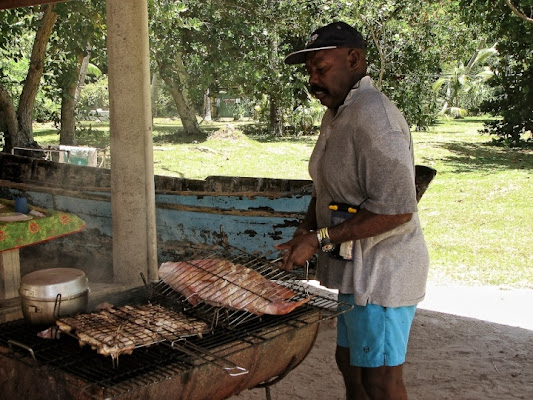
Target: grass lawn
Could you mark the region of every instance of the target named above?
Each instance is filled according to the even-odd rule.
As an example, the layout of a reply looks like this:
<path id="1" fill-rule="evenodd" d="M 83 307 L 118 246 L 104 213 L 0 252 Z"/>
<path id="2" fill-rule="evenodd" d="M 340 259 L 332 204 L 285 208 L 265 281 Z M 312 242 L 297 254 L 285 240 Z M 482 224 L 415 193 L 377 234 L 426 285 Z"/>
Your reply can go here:
<path id="1" fill-rule="evenodd" d="M 533 215 L 533 185 L 531 180 L 533 165 L 533 151 L 505 149 L 491 145 L 491 137 L 478 134 L 484 120 L 480 118 L 467 118 L 463 120 L 444 119 L 426 132 L 414 132 L 416 163 L 434 167 L 439 173 L 419 204 L 419 213 L 432 259 L 430 277 L 434 281 L 458 281 L 468 284 L 485 284 L 514 287 L 533 287 L 533 252 L 531 246 Z M 307 164 L 317 136 L 274 138 L 267 136 L 245 134 L 248 123 L 221 122 L 201 125 L 205 134 L 194 138 L 184 135 L 178 122 L 172 120 L 156 119 L 154 123 L 154 168 L 156 174 L 198 179 L 213 175 L 266 177 L 290 179 L 309 179 Z M 78 137 L 78 144 L 105 148 L 109 144 L 108 123 L 86 123 L 84 131 Z M 58 144 L 59 138 L 56 129 L 49 125 L 36 125 L 34 135 L 39 145 Z"/>

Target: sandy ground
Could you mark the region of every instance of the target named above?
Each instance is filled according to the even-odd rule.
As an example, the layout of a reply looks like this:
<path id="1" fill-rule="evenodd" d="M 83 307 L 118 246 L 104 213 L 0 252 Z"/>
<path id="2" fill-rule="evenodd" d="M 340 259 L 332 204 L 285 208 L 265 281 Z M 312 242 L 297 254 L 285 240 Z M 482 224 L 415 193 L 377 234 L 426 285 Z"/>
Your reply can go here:
<path id="1" fill-rule="evenodd" d="M 410 400 L 484 400 L 533 399 L 533 289 L 506 289 L 491 287 L 470 287 L 429 283 L 426 299 L 420 304 L 412 326 L 411 338 L 404 370 L 404 376 Z M 336 334 L 333 323 L 322 324 L 314 347 L 304 361 L 279 382 L 270 388 L 271 400 L 340 400 L 345 398 L 342 380 L 334 361 L 335 338 Z M 245 390 L 231 400 L 254 400 L 267 399 L 266 389 Z"/>

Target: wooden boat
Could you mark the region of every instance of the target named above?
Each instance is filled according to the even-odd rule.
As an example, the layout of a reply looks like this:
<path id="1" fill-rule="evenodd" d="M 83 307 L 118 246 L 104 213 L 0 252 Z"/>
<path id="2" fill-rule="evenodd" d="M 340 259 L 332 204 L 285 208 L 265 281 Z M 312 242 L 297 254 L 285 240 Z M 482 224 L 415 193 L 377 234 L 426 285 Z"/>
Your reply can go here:
<path id="1" fill-rule="evenodd" d="M 197 248 L 214 246 L 223 242 L 252 254 L 265 255 L 275 257 L 274 245 L 290 238 L 299 222 L 304 215 L 311 196 L 311 181 L 258 178 L 214 176 L 201 180 L 194 180 L 161 176 L 155 176 L 158 261 L 175 260 L 180 254 L 190 252 Z M 0 153 L 0 197 L 10 199 L 20 196 L 26 196 L 29 204 L 41 208 L 59 210 L 75 214 L 86 222 L 86 229 L 79 233 L 57 240 L 21 249 L 21 275 L 43 268 L 75 266 L 85 271 L 90 281 L 99 282 L 113 282 L 112 251 L 111 191 L 110 187 L 111 173 L 109 169 L 64 164 L 38 159 Z"/>

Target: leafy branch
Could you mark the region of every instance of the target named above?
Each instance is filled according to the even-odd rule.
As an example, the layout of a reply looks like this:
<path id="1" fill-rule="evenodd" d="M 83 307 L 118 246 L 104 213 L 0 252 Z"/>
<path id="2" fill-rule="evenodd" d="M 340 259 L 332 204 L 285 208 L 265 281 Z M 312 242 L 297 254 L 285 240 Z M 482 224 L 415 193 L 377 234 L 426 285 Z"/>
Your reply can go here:
<path id="1" fill-rule="evenodd" d="M 527 22 L 532 23 L 533 23 L 533 18 L 527 16 L 522 12 L 513 4 L 511 0 L 505 0 L 507 5 L 509 6 L 513 13 L 521 19 Z"/>

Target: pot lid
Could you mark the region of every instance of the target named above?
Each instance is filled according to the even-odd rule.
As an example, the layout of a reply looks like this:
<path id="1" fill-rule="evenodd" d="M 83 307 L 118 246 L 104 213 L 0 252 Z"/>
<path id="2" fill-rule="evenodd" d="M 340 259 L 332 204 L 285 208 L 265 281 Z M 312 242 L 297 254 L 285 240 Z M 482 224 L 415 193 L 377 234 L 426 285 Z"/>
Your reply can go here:
<path id="1" fill-rule="evenodd" d="M 21 280 L 20 293 L 22 296 L 49 299 L 54 299 L 60 293 L 63 298 L 81 293 L 88 289 L 88 281 L 84 272 L 78 269 L 70 268 L 53 268 L 34 271 L 24 276 Z"/>

